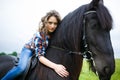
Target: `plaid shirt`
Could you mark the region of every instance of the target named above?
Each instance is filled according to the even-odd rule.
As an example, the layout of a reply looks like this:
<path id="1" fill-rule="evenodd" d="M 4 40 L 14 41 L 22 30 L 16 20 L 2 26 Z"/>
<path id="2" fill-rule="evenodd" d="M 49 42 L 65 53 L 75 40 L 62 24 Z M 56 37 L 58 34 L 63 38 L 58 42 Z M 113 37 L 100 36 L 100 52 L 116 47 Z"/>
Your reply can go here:
<path id="1" fill-rule="evenodd" d="M 33 36 L 26 45 L 29 45 L 31 49 L 35 50 L 35 52 L 37 56 L 40 55 L 44 55 L 47 47 L 48 47 L 48 36 L 41 32 L 38 32 L 33 35 Z"/>

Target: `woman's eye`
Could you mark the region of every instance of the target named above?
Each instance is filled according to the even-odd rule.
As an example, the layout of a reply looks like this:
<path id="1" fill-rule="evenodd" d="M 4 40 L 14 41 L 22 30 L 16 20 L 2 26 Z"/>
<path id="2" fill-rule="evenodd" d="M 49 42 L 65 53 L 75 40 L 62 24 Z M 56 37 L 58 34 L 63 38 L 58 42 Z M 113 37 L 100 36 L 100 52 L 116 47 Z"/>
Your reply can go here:
<path id="1" fill-rule="evenodd" d="M 48 22 L 48 24 L 52 24 L 57 25 L 57 23 L 55 22 Z"/>
<path id="2" fill-rule="evenodd" d="M 47 22 L 50 24 L 52 24 L 52 22 Z"/>

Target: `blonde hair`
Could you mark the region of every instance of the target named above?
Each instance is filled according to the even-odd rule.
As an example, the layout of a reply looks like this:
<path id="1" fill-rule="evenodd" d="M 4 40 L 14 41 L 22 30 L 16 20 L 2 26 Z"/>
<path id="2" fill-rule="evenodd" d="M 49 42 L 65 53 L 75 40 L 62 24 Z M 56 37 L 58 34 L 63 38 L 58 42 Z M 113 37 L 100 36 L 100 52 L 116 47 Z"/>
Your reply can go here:
<path id="1" fill-rule="evenodd" d="M 47 12 L 45 16 L 42 17 L 40 22 L 39 25 L 38 31 L 41 32 L 47 33 L 47 29 L 46 31 L 45 25 L 47 21 L 51 16 L 55 16 L 57 20 L 58 24 L 59 25 L 61 21 L 61 17 L 59 13 L 55 10 L 50 10 L 52 11 Z"/>

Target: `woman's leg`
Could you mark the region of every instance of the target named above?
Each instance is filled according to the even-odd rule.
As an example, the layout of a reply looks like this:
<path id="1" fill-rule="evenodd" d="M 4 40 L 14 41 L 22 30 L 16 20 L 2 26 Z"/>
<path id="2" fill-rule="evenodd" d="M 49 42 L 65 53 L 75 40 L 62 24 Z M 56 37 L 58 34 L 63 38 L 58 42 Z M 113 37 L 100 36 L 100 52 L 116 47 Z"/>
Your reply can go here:
<path id="1" fill-rule="evenodd" d="M 27 63 L 29 59 L 29 57 L 33 56 L 32 55 L 32 51 L 30 49 L 24 48 L 23 48 L 20 55 L 20 59 L 18 64 L 19 65 L 15 67 L 10 70 L 2 79 L 3 80 L 12 80 L 22 73 L 22 71 L 23 73 L 27 65 Z"/>

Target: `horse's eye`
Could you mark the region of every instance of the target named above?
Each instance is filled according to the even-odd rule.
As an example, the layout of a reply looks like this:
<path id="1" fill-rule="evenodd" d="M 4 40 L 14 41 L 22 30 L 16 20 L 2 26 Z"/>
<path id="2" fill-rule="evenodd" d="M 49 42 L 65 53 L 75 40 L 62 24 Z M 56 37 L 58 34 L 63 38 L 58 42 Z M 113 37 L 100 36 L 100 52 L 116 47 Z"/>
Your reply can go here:
<path id="1" fill-rule="evenodd" d="M 91 24 L 91 29 L 95 30 L 99 30 L 100 29 L 100 25 L 99 27 L 98 23 L 95 22 Z"/>
<path id="2" fill-rule="evenodd" d="M 92 23 L 91 25 L 91 29 L 96 29 L 97 28 L 97 24 L 96 23 Z"/>

